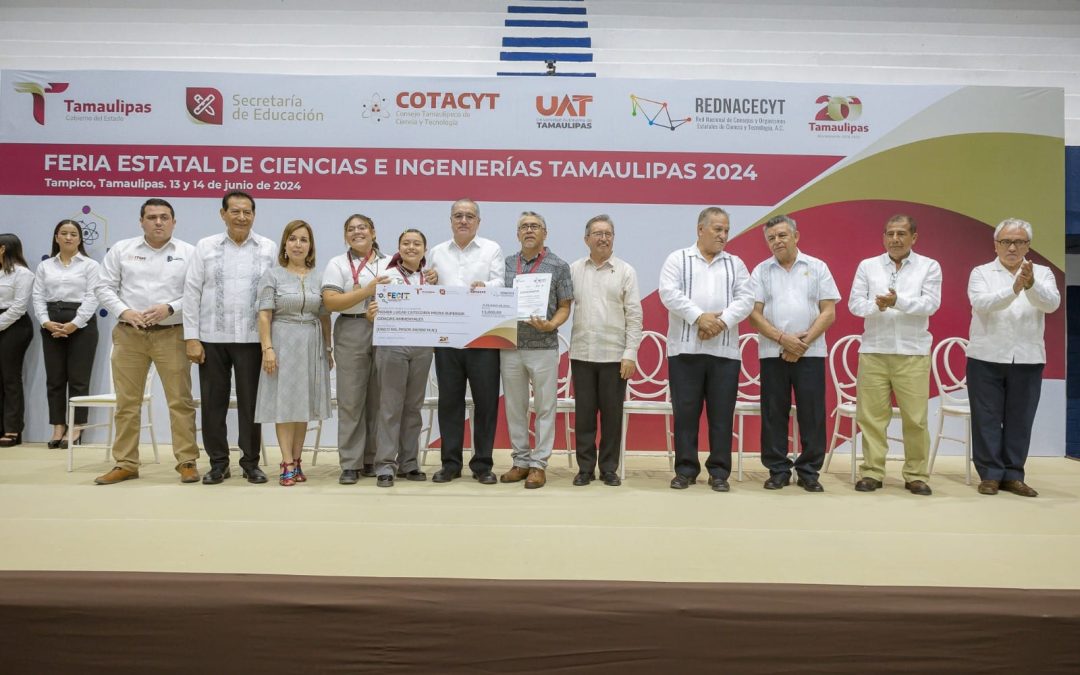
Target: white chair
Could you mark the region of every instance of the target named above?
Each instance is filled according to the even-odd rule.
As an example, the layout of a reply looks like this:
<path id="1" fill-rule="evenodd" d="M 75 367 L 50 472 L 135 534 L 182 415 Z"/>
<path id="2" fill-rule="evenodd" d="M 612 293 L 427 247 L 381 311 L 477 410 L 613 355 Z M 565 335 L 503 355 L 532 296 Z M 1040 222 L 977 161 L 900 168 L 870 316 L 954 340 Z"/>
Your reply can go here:
<path id="1" fill-rule="evenodd" d="M 421 408 L 422 415 L 426 416 L 421 431 L 424 441 L 421 447 L 421 455 L 420 462 L 421 466 L 425 465 L 428 452 L 434 449 L 430 447 L 439 404 L 439 392 L 435 366 L 433 361 L 428 380 L 427 392 Z M 466 411 L 470 425 L 470 432 L 474 426 L 474 403 L 468 385 L 466 385 L 466 397 L 465 401 Z M 471 449 L 471 434 L 466 432 L 463 436 L 463 449 Z"/>
<path id="2" fill-rule="evenodd" d="M 964 366 L 969 342 L 965 338 L 954 337 L 942 340 L 933 350 L 931 363 L 932 373 L 940 398 L 940 403 L 937 428 L 930 455 L 928 473 L 932 474 L 940 440 L 950 440 L 964 444 L 965 451 L 965 484 L 971 485 L 971 414 Z M 965 433 L 964 438 L 945 435 L 943 431 L 945 417 L 955 417 L 963 420 Z M 963 376 L 958 377 L 957 372 L 964 372 Z M 955 350 L 959 350 L 959 355 L 954 355 Z"/>
<path id="3" fill-rule="evenodd" d="M 673 411 L 670 396 L 669 380 L 658 375 L 666 362 L 667 352 L 666 336 L 653 331 L 643 331 L 641 345 L 638 352 L 637 370 L 627 382 L 626 397 L 623 408 L 622 435 L 620 446 L 620 477 L 625 478 L 626 458 L 629 453 L 626 448 L 629 420 L 631 415 L 664 415 L 666 449 L 672 471 L 674 466 L 673 438 L 672 421 Z M 656 352 L 655 360 L 650 367 L 644 365 L 649 357 L 650 347 Z M 654 454 L 650 451 L 636 454 Z"/>
<path id="4" fill-rule="evenodd" d="M 106 422 L 78 425 L 74 423 L 75 407 L 100 408 L 111 408 L 114 412 L 117 407 L 117 398 L 111 372 L 111 351 L 107 367 L 109 392 L 83 396 L 69 397 L 67 415 L 67 472 L 73 472 L 73 440 L 76 432 L 82 432 L 87 429 L 102 427 L 108 427 L 105 446 L 105 461 L 109 461 L 115 432 L 114 413 L 110 412 Z M 149 430 L 155 463 L 159 463 L 159 456 L 153 422 L 153 383 L 156 378 L 156 369 L 151 362 L 147 375 L 142 402 L 142 407 L 145 412 L 144 422 L 140 427 L 140 431 L 145 428 Z"/>
<path id="5" fill-rule="evenodd" d="M 835 416 L 834 429 L 828 445 L 826 457 L 822 472 L 827 474 L 833 455 L 833 451 L 840 442 L 849 441 L 851 445 L 851 467 L 850 472 L 852 484 L 856 482 L 858 453 L 857 442 L 859 430 L 856 415 L 857 370 L 861 335 L 848 335 L 835 342 L 829 352 L 829 368 L 836 398 L 836 406 L 831 414 Z M 850 435 L 842 435 L 841 430 L 841 418 L 847 418 L 850 422 Z M 892 418 L 897 420 L 900 416 L 899 407 L 892 406 Z"/>
<path id="6" fill-rule="evenodd" d="M 308 424 L 305 434 L 314 430 L 315 434 L 314 444 L 311 448 L 312 452 L 312 466 L 317 465 L 318 456 L 320 452 L 330 452 L 330 450 L 325 450 L 321 449 L 321 437 L 323 425 L 323 420 L 314 420 Z M 336 385 L 336 372 L 331 371 L 330 379 L 331 377 L 330 387 L 331 391 L 330 406 L 331 416 L 335 415 L 337 408 Z M 301 451 L 302 452 L 308 448 L 304 446 Z"/>
<path id="7" fill-rule="evenodd" d="M 758 351 L 759 337 L 757 333 L 741 334 L 739 339 L 740 355 L 740 373 L 736 403 L 734 414 L 736 423 L 732 433 L 737 442 L 737 480 L 741 482 L 743 478 L 744 426 L 744 418 L 748 416 L 761 416 L 760 368 L 748 368 L 748 348 L 753 344 L 754 361 L 761 364 L 757 357 Z M 797 458 L 798 450 L 798 422 L 796 416 L 796 407 L 793 403 L 791 407 L 790 417 L 792 429 L 789 439 L 791 453 Z"/>
<path id="8" fill-rule="evenodd" d="M 571 392 L 572 381 L 569 358 L 569 343 L 560 332 L 558 336 L 560 358 L 556 394 L 556 411 L 555 415 L 556 423 L 561 414 L 563 423 L 565 445 L 564 449 L 553 449 L 552 454 L 563 454 L 567 456 L 568 466 L 573 467 L 576 453 L 572 445 L 572 434 L 574 429 L 570 423 L 570 415 L 575 413 L 575 401 Z M 534 398 L 530 396 L 529 407 L 529 414 L 535 416 Z M 530 436 L 535 438 L 534 426 L 530 424 Z M 562 357 L 563 353 L 567 355 L 564 367 Z"/>

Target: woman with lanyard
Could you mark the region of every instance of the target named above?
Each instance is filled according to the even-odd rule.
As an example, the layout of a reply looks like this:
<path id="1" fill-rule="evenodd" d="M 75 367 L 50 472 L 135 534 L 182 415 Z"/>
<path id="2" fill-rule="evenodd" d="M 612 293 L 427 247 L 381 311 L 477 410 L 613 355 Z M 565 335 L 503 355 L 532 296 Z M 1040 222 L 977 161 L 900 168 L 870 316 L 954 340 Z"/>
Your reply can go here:
<path id="1" fill-rule="evenodd" d="M 433 347 L 379 347 L 375 354 L 376 370 L 381 395 L 378 418 L 375 466 L 378 487 L 393 487 L 395 474 L 411 481 L 425 481 L 427 476 L 418 468 L 419 440 L 422 424 L 421 410 L 433 357 Z M 411 285 L 423 285 L 426 248 L 426 236 L 417 229 L 406 229 L 399 237 L 399 249 L 389 263 L 386 273 L 390 284 Z M 374 321 L 378 311 L 378 302 L 372 298 L 368 306 L 368 316 Z"/>
<path id="2" fill-rule="evenodd" d="M 21 444 L 24 418 L 23 366 L 25 353 L 33 337 L 32 323 L 28 314 L 34 281 L 34 274 L 29 270 L 23 255 L 21 241 L 16 234 L 5 233 L 0 235 L 0 411 L 0 447 L 13 447 Z"/>
<path id="3" fill-rule="evenodd" d="M 309 421 L 331 417 L 329 370 L 334 366 L 329 333 L 329 315 L 323 306 L 319 285 L 315 278 L 315 245 L 311 226 L 301 220 L 294 220 L 285 227 L 278 254 L 278 265 L 270 267 L 260 279 L 257 302 L 259 333 L 263 356 L 254 420 L 258 423 L 274 422 L 282 458 L 279 484 L 286 487 L 306 480 L 301 467 L 301 453 Z"/>
<path id="4" fill-rule="evenodd" d="M 50 449 L 67 447 L 67 405 L 69 396 L 84 396 L 88 394 L 98 338 L 95 313 L 99 305 L 95 292 L 101 266 L 86 255 L 81 226 L 73 220 L 66 219 L 59 222 L 54 230 L 50 256 L 37 267 L 33 295 L 34 312 L 40 324 L 45 368 L 49 421 L 53 426 L 52 438 L 47 444 Z M 88 408 L 80 407 L 75 410 L 74 423 L 78 426 L 87 424 Z M 81 431 L 70 442 L 80 444 Z"/>
<path id="5" fill-rule="evenodd" d="M 338 367 L 337 386 L 339 463 L 341 468 L 340 484 L 355 484 L 361 475 L 374 477 L 376 415 L 378 411 L 379 396 L 372 342 L 372 325 L 366 314 L 368 302 L 374 294 L 376 284 L 387 282 L 384 256 L 379 252 L 373 220 L 364 215 L 354 214 L 345 219 L 344 236 L 348 248 L 346 252 L 330 260 L 325 270 L 322 285 L 322 296 L 326 309 L 340 313 L 334 324 L 333 335 Z"/>

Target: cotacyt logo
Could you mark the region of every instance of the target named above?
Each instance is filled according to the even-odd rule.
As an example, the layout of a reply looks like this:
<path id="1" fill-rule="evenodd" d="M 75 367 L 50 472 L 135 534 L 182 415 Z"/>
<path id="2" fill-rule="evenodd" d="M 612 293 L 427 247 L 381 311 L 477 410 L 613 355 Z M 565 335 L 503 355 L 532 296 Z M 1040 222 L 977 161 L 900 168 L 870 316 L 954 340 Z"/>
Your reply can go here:
<path id="1" fill-rule="evenodd" d="M 16 82 L 14 85 L 17 93 L 28 93 L 32 95 L 33 105 L 33 118 L 40 125 L 45 125 L 45 94 L 60 93 L 66 91 L 70 83 L 48 83 L 48 87 L 42 87 L 40 84 L 32 82 Z"/>

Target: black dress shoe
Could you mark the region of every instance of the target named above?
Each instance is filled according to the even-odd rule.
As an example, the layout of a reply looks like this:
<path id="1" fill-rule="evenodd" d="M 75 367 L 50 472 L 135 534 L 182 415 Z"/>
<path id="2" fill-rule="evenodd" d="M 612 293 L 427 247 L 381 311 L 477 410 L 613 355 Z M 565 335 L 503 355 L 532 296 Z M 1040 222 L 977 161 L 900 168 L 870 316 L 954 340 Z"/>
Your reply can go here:
<path id="1" fill-rule="evenodd" d="M 0 447 L 14 447 L 22 444 L 21 432 L 13 435 L 7 434 L 0 436 Z"/>
<path id="2" fill-rule="evenodd" d="M 498 483 L 498 479 L 495 473 L 491 471 L 486 471 L 479 473 L 473 473 L 473 479 L 478 481 L 480 484 L 489 485 L 493 485 Z"/>
<path id="3" fill-rule="evenodd" d="M 928 496 L 932 494 L 932 491 L 929 485 L 925 482 L 920 480 L 915 480 L 917 481 L 905 482 L 905 488 L 913 494 L 924 496 Z"/>
<path id="4" fill-rule="evenodd" d="M 397 477 L 404 478 L 409 481 L 426 481 L 427 477 L 425 473 L 419 470 L 413 470 L 411 471 L 397 474 Z"/>
<path id="5" fill-rule="evenodd" d="M 711 477 L 709 480 L 709 484 L 712 490 L 719 492 L 730 492 L 730 485 L 726 479 L 717 477 Z"/>
<path id="6" fill-rule="evenodd" d="M 687 476 L 680 474 L 676 474 L 670 482 L 670 487 L 673 489 L 686 489 L 691 485 L 696 483 L 696 478 Z"/>
<path id="7" fill-rule="evenodd" d="M 260 468 L 255 467 L 248 469 L 243 469 L 243 476 L 249 483 L 256 484 L 263 484 L 268 482 L 268 476 Z"/>
<path id="8" fill-rule="evenodd" d="M 621 480 L 616 472 L 603 472 L 601 475 L 601 479 L 605 486 L 621 486 Z"/>
<path id="9" fill-rule="evenodd" d="M 450 471 L 445 469 L 441 469 L 433 475 L 432 482 L 437 483 L 447 483 L 462 476 L 460 470 L 456 471 Z"/>
<path id="10" fill-rule="evenodd" d="M 594 480 L 594 477 L 592 473 L 580 472 L 575 475 L 571 485 L 578 486 L 586 486 Z"/>
<path id="11" fill-rule="evenodd" d="M 47 442 L 47 449 L 56 449 L 60 448 L 63 439 L 59 439 L 55 440 L 51 440 Z"/>
<path id="12" fill-rule="evenodd" d="M 219 467 L 210 469 L 202 478 L 202 483 L 207 485 L 220 484 L 226 479 L 231 477 L 230 469 L 227 467 Z"/>
<path id="13" fill-rule="evenodd" d="M 377 480 L 377 487 L 386 488 L 393 487 L 394 483 L 394 476 L 390 474 L 384 474 L 382 475 L 378 475 Z"/>
<path id="14" fill-rule="evenodd" d="M 339 476 L 339 484 L 348 485 L 356 484 L 359 479 L 359 471 L 352 469 L 344 469 Z"/>
<path id="15" fill-rule="evenodd" d="M 372 477 L 376 476 L 376 473 L 373 464 L 364 464 L 359 472 L 359 475 L 365 477 Z"/>
<path id="16" fill-rule="evenodd" d="M 861 492 L 871 492 L 883 487 L 882 481 L 870 478 L 862 478 L 855 484 L 854 489 Z"/>
<path id="17" fill-rule="evenodd" d="M 764 483 L 763 487 L 768 490 L 780 490 L 790 483 L 790 474 L 772 474 Z"/>
<path id="18" fill-rule="evenodd" d="M 808 492 L 824 492 L 824 488 L 816 478 L 797 478 L 797 485 Z"/>

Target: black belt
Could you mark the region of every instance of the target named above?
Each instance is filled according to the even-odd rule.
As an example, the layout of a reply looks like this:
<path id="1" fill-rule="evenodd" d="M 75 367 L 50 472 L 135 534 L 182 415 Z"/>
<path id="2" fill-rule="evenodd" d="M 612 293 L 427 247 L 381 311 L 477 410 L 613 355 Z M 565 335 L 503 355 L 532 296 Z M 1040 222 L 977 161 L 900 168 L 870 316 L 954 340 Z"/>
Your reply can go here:
<path id="1" fill-rule="evenodd" d="M 366 314 L 357 314 L 343 313 L 339 313 L 339 316 L 343 317 L 352 318 L 367 318 Z"/>
<path id="2" fill-rule="evenodd" d="M 47 309 L 54 309 L 76 311 L 81 307 L 81 303 L 77 302 L 57 301 L 51 301 L 46 303 Z"/>
<path id="3" fill-rule="evenodd" d="M 158 331 L 177 328 L 181 328 L 183 324 L 162 325 L 158 324 L 147 326 L 140 328 L 128 323 L 121 324 L 137 330 L 148 331 Z"/>

